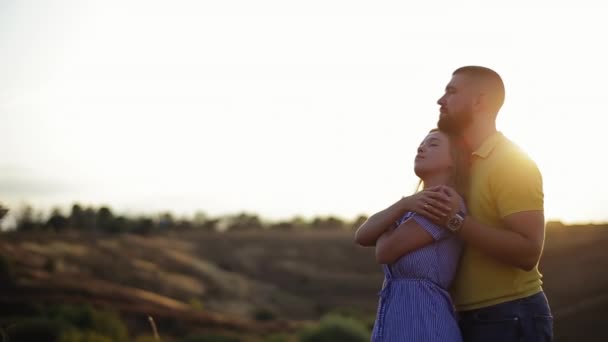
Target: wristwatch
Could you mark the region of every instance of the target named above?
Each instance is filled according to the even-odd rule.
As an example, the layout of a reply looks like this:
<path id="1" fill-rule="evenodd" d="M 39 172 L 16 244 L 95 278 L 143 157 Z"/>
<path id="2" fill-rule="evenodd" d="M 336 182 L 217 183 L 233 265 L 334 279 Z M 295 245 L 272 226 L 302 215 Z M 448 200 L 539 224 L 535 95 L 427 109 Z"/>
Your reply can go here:
<path id="1" fill-rule="evenodd" d="M 459 210 L 454 216 L 449 219 L 446 226 L 449 230 L 453 232 L 457 232 L 461 229 L 466 215 L 464 211 L 463 210 Z"/>

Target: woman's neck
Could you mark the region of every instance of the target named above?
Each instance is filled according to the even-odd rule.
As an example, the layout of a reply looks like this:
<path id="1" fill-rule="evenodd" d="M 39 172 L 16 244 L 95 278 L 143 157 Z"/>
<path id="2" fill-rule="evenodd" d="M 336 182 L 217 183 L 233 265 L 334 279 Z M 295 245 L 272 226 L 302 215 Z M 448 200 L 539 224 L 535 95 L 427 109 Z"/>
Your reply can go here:
<path id="1" fill-rule="evenodd" d="M 445 174 L 441 173 L 442 174 L 436 174 L 430 175 L 424 178 L 423 181 L 424 187 L 425 189 L 431 187 L 439 185 L 449 185 L 449 174 Z"/>

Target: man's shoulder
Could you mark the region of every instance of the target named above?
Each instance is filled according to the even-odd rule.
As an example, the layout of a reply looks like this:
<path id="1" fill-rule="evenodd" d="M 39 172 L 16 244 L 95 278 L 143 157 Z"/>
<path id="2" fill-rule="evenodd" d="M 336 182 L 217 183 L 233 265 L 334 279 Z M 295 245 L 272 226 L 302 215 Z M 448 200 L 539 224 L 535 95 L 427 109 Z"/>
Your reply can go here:
<path id="1" fill-rule="evenodd" d="M 496 161 L 502 164 L 509 164 L 513 166 L 513 163 L 520 163 L 525 165 L 534 166 L 536 167 L 536 163 L 532 157 L 527 153 L 528 152 L 515 142 L 504 135 L 500 142 L 496 147 L 495 152 Z"/>
<path id="2" fill-rule="evenodd" d="M 538 165 L 528 153 L 517 144 L 508 138 L 504 138 L 496 147 L 492 156 L 493 161 L 491 166 L 490 177 L 498 182 L 502 182 L 508 179 L 517 179 L 521 181 L 527 180 L 536 182 L 542 179 L 541 171 Z"/>

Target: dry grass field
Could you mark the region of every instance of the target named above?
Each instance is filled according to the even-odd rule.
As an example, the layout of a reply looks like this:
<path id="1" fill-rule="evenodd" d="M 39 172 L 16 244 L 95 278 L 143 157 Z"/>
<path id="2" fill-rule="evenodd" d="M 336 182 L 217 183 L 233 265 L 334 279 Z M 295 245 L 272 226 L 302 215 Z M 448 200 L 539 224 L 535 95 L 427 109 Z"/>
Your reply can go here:
<path id="1" fill-rule="evenodd" d="M 11 233 L 0 236 L 0 254 L 10 259 L 15 269 L 18 287 L 1 291 L 0 299 L 5 312 L 26 302 L 84 302 L 115 309 L 121 313 L 133 330 L 146 330 L 146 315 L 156 316 L 161 330 L 166 328 L 221 330 L 262 333 L 291 332 L 306 320 L 318 320 L 325 313 L 339 311 L 354 313 L 369 322 L 373 317 L 382 276 L 379 266 L 374 262 L 372 250 L 353 245 L 352 231 L 260 231 L 221 233 L 184 231 L 149 235 L 104 235 L 89 233 Z M 540 265 L 544 278 L 544 287 L 554 312 L 556 341 L 607 341 L 608 333 L 604 326 L 608 319 L 608 228 L 595 226 L 577 227 L 549 226 L 544 255 Z"/>

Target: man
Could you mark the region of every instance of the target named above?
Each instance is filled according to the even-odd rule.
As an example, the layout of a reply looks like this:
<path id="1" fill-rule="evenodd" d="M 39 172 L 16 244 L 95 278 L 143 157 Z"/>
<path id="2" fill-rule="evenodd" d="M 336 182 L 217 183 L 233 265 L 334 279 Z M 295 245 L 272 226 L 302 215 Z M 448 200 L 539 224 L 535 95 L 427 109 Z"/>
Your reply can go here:
<path id="1" fill-rule="evenodd" d="M 461 137 L 471 150 L 471 179 L 466 201 L 468 209 L 467 214 L 454 207 L 451 213 L 443 213 L 445 217 L 442 223 L 465 241 L 466 246 L 457 275 L 451 290 L 464 341 L 552 341 L 553 324 L 550 309 L 542 288 L 541 275 L 537 269 L 544 242 L 544 218 L 542 177 L 534 161 L 496 129 L 496 117 L 504 101 L 505 91 L 501 77 L 491 69 L 477 66 L 466 66 L 456 70 L 445 89 L 445 93 L 438 101 L 440 108 L 439 128 L 445 132 Z M 435 203 L 429 203 L 436 213 L 440 213 L 440 206 Z M 447 187 L 442 190 L 451 195 L 456 195 L 453 189 Z"/>

